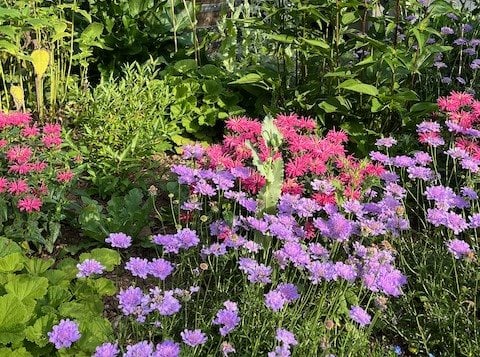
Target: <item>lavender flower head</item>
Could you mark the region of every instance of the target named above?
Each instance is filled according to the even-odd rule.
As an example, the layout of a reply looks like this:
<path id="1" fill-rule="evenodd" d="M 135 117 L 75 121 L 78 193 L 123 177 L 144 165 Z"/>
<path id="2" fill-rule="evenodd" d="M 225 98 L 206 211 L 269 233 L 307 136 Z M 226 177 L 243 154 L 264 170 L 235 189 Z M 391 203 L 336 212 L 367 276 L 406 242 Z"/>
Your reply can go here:
<path id="1" fill-rule="evenodd" d="M 147 341 L 142 341 L 136 344 L 127 346 L 127 351 L 124 355 L 124 357 L 132 357 L 143 356 L 147 357 L 148 356 L 152 356 L 153 350 L 154 352 L 154 348 L 153 344 Z"/>
<path id="2" fill-rule="evenodd" d="M 220 329 L 220 335 L 225 336 L 233 330 L 240 322 L 240 318 L 238 314 L 237 304 L 230 301 L 224 303 L 225 308 L 218 311 L 214 320 L 213 319 L 213 324 L 222 326 Z"/>
<path id="3" fill-rule="evenodd" d="M 196 145 L 185 145 L 183 148 L 183 156 L 182 154 L 183 159 L 193 159 L 197 160 L 201 159 L 204 153 L 204 150 L 202 146 L 198 144 L 194 144 Z"/>
<path id="4" fill-rule="evenodd" d="M 287 346 L 293 345 L 297 345 L 298 343 L 293 333 L 287 330 L 282 328 L 278 328 L 276 331 L 276 340 L 280 342 Z"/>
<path id="5" fill-rule="evenodd" d="M 387 138 L 382 138 L 377 140 L 375 144 L 377 146 L 383 146 L 387 148 L 389 148 L 397 144 L 397 140 L 396 140 L 392 137 L 385 137 Z"/>
<path id="6" fill-rule="evenodd" d="M 449 35 L 454 34 L 454 30 L 452 28 L 445 26 L 441 28 L 441 33 L 444 35 Z"/>
<path id="7" fill-rule="evenodd" d="M 206 334 L 201 331 L 200 329 L 190 330 L 186 329 L 179 335 L 181 335 L 183 342 L 189 346 L 194 347 L 204 344 L 207 340 L 207 338 Z"/>
<path id="8" fill-rule="evenodd" d="M 120 352 L 117 344 L 108 343 L 104 343 L 103 345 L 97 346 L 94 354 L 93 357 L 116 357 Z"/>
<path id="9" fill-rule="evenodd" d="M 225 341 L 223 341 L 220 347 L 220 351 L 224 357 L 228 356 L 229 353 L 235 353 L 236 351 L 232 344 L 229 343 Z"/>
<path id="10" fill-rule="evenodd" d="M 464 241 L 458 239 L 454 239 L 447 242 L 447 248 L 449 252 L 453 254 L 456 259 L 460 259 L 470 254 L 472 251 L 469 245 L 469 244 Z"/>
<path id="11" fill-rule="evenodd" d="M 153 354 L 153 357 L 176 357 L 180 356 L 180 344 L 170 340 L 166 340 L 156 345 L 156 350 Z"/>
<path id="12" fill-rule="evenodd" d="M 158 259 L 153 259 L 148 265 L 149 274 L 160 279 L 160 280 L 164 280 L 173 272 L 174 268 L 173 264 L 165 259 L 160 258 Z"/>
<path id="13" fill-rule="evenodd" d="M 133 276 L 136 276 L 141 278 L 146 279 L 148 274 L 150 271 L 150 266 L 148 261 L 149 260 L 136 257 L 131 257 L 129 261 L 125 264 L 125 269 L 130 271 Z"/>
<path id="14" fill-rule="evenodd" d="M 108 237 L 105 241 L 105 242 L 110 244 L 112 247 L 121 248 L 127 248 L 131 246 L 132 238 L 124 233 L 118 232 L 120 233 L 110 233 Z"/>
<path id="15" fill-rule="evenodd" d="M 77 278 L 87 277 L 92 275 L 95 274 L 102 274 L 105 268 L 103 265 L 94 259 L 87 259 L 81 263 L 77 264 L 78 273 L 77 274 Z"/>
<path id="16" fill-rule="evenodd" d="M 351 319 L 356 322 L 362 327 L 363 327 L 370 324 L 371 322 L 371 316 L 362 308 L 358 306 L 354 306 L 350 309 L 349 314 Z"/>
<path id="17" fill-rule="evenodd" d="M 79 331 L 77 323 L 68 319 L 62 319 L 59 324 L 53 326 L 52 331 L 47 333 L 50 342 L 54 344 L 56 349 L 58 350 L 62 348 L 69 348 L 75 342 L 80 339 L 81 335 Z"/>

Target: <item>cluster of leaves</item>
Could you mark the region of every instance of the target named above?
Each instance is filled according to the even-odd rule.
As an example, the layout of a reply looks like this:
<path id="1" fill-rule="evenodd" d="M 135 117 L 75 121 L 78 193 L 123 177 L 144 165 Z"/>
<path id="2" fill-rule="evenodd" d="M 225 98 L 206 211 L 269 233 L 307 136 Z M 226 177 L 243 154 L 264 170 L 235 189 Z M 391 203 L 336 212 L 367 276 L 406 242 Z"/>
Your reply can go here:
<path id="1" fill-rule="evenodd" d="M 85 355 L 92 352 L 98 344 L 110 339 L 113 333 L 111 323 L 103 316 L 104 306 L 102 297 L 114 295 L 117 290 L 113 282 L 103 277 L 97 278 L 77 279 L 76 261 L 72 259 L 65 259 L 57 263 L 53 260 L 27 256 L 19 245 L 1 236 L 0 241 L 0 318 L 0 355 L 5 356 L 52 356 L 55 352 L 54 346 L 49 343 L 47 334 L 61 318 L 73 318 L 79 323 L 82 336 L 70 352 L 80 355 Z M 90 253 L 81 255 L 80 260 L 93 258 L 101 262 L 109 272 L 121 261 L 118 252 L 107 249 L 97 249 Z"/>
<path id="2" fill-rule="evenodd" d="M 5 1 L 0 10 L 0 24 L 2 28 L 0 36 L 0 48 L 2 88 L 0 100 L 0 105 L 10 109 L 15 108 L 35 107 L 36 102 L 39 113 L 44 113 L 44 104 L 49 103 L 48 108 L 52 113 L 62 104 L 66 102 L 68 91 L 74 83 L 86 80 L 87 70 L 92 57 L 94 47 L 105 48 L 101 37 L 103 30 L 103 25 L 97 22 L 93 22 L 90 14 L 78 7 L 76 3 L 66 3 L 52 6 L 50 2 L 24 0 L 26 1 Z M 35 62 L 34 51 L 40 49 L 46 53 L 46 63 L 49 67 L 45 75 L 45 88 L 47 101 L 43 102 L 43 82 L 40 93 L 37 73 L 34 73 Z M 81 18 L 84 24 L 83 28 L 79 29 L 77 25 Z M 35 97 L 33 88 L 38 89 Z"/>
<path id="3" fill-rule="evenodd" d="M 159 72 L 158 62 L 151 60 L 143 65 L 135 64 L 126 66 L 123 71 L 123 77 L 116 82 L 113 77 L 101 83 L 91 92 L 81 93 L 75 106 L 80 108 L 80 112 L 70 111 L 75 126 L 71 132 L 68 141 L 72 148 L 83 157 L 87 179 L 95 185 L 104 187 L 103 193 L 110 193 L 130 187 L 129 182 L 139 179 L 139 173 L 153 155 L 172 149 L 186 142 L 189 137 L 208 142 L 218 135 L 221 122 L 229 116 L 243 113 L 238 104 L 240 97 L 226 88 L 227 77 L 213 65 L 198 67 L 193 60 L 180 61 L 164 72 Z"/>

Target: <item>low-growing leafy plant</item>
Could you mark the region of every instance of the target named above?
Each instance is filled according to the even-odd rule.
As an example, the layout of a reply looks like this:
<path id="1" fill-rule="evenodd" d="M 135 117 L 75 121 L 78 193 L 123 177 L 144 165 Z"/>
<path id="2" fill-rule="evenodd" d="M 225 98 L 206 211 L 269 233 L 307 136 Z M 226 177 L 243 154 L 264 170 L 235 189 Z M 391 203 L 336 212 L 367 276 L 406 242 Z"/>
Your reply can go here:
<path id="1" fill-rule="evenodd" d="M 0 231 L 12 239 L 30 241 L 40 248 L 45 248 L 50 252 L 54 249 L 54 244 L 60 233 L 60 223 L 65 218 L 64 210 L 68 200 L 67 196 L 69 188 L 75 175 L 71 168 L 73 161 L 62 149 L 61 126 L 57 124 L 47 124 L 43 126 L 37 126 L 32 120 L 29 114 L 13 112 L 8 114 L 0 113 L 0 160 L 2 164 L 0 171 Z"/>
<path id="2" fill-rule="evenodd" d="M 46 259 L 35 257 L 28 257 L 16 243 L 0 236 L 0 330 L 0 356 L 51 356 L 55 354 L 55 349 L 52 343 L 61 344 L 65 336 L 54 339 L 52 335 L 52 327 L 61 320 L 75 321 L 78 326 L 75 343 L 66 354 L 65 350 L 59 351 L 59 355 L 87 355 L 93 351 L 97 345 L 112 338 L 113 330 L 110 322 L 103 316 L 104 310 L 103 297 L 114 295 L 116 291 L 115 284 L 107 278 L 91 276 L 92 272 L 72 259 L 68 258 L 56 263 L 53 258 Z M 108 249 L 98 249 L 79 257 L 82 262 L 88 259 L 94 259 L 103 268 L 95 272 L 110 271 L 120 262 L 120 256 L 116 251 Z"/>
<path id="3" fill-rule="evenodd" d="M 230 115 L 241 114 L 242 110 L 237 105 L 240 98 L 226 89 L 225 78 L 217 67 L 211 66 L 198 67 L 193 61 L 180 61 L 160 74 L 158 62 L 151 61 L 143 65 L 133 64 L 125 67 L 122 78 L 117 81 L 112 77 L 108 80 L 101 83 L 90 93 L 82 93 L 75 106 L 81 108 L 79 113 L 72 112 L 74 128 L 69 134 L 68 143 L 82 156 L 87 179 L 102 190 L 101 195 L 109 195 L 115 192 L 131 189 L 133 180 L 141 180 L 141 174 L 151 161 L 152 155 L 168 150 L 172 150 L 193 138 L 209 142 L 220 134 L 219 124 Z"/>

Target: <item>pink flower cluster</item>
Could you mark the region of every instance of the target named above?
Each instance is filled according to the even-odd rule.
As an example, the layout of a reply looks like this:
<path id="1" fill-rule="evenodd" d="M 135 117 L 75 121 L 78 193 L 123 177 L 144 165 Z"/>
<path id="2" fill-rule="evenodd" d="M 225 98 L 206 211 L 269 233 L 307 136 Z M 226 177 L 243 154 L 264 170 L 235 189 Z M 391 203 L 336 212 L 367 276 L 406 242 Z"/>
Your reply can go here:
<path id="1" fill-rule="evenodd" d="M 0 173 L 0 194 L 8 195 L 19 210 L 29 213 L 41 210 L 43 197 L 49 194 L 48 181 L 54 178 L 55 182 L 62 184 L 70 182 L 75 176 L 71 170 L 57 167 L 53 167 L 51 152 L 59 149 L 62 142 L 61 135 L 61 126 L 57 124 L 47 124 L 41 127 L 32 122 L 31 114 L 15 112 L 11 113 L 0 113 L 0 152 L 2 163 L 2 169 Z"/>

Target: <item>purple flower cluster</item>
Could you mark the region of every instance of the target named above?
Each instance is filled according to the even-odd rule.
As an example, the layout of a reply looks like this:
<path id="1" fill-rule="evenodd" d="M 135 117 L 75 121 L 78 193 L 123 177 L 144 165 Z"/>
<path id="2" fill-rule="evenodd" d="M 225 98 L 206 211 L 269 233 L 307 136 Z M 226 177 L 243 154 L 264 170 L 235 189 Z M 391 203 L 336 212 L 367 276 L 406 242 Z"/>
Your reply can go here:
<path id="1" fill-rule="evenodd" d="M 139 277 L 145 280 L 149 274 L 164 281 L 174 270 L 174 265 L 170 262 L 162 258 L 154 259 L 151 262 L 146 259 L 142 258 L 135 257 L 131 257 L 125 266 L 125 269 L 130 271 L 133 276 Z"/>
<path id="2" fill-rule="evenodd" d="M 354 306 L 350 309 L 349 313 L 352 320 L 356 322 L 362 327 L 369 325 L 371 322 L 371 316 L 362 308 L 358 306 Z"/>
<path id="3" fill-rule="evenodd" d="M 259 264 L 256 260 L 249 258 L 243 257 L 239 259 L 239 269 L 243 272 L 247 274 L 248 281 L 252 283 L 257 283 L 266 284 L 271 282 L 270 276 L 272 271 L 272 268 L 263 264 Z"/>
<path id="4" fill-rule="evenodd" d="M 77 277 L 80 278 L 84 277 L 88 277 L 94 274 L 102 274 L 105 269 L 105 268 L 102 264 L 97 261 L 93 259 L 87 259 L 81 263 L 77 264 L 78 274 L 77 272 Z"/>
<path id="5" fill-rule="evenodd" d="M 287 330 L 279 327 L 276 331 L 276 340 L 281 344 L 276 347 L 274 351 L 268 353 L 268 357 L 287 357 L 291 355 L 291 346 L 297 345 L 298 343 L 293 333 Z"/>
<path id="6" fill-rule="evenodd" d="M 447 248 L 449 252 L 453 254 L 456 259 L 460 259 L 472 253 L 472 251 L 469 245 L 469 244 L 464 241 L 458 239 L 454 239 L 447 242 Z"/>
<path id="7" fill-rule="evenodd" d="M 269 308 L 274 311 L 278 311 L 282 309 L 285 305 L 293 302 L 300 297 L 297 288 L 294 284 L 288 283 L 283 283 L 278 285 L 276 289 L 272 290 L 265 295 L 265 305 Z"/>
<path id="8" fill-rule="evenodd" d="M 227 300 L 224 304 L 225 308 L 218 311 L 214 320 L 213 319 L 213 324 L 217 325 L 221 325 L 220 330 L 220 335 L 225 336 L 237 327 L 240 322 L 240 318 L 238 315 L 238 308 L 236 303 Z"/>
<path id="9" fill-rule="evenodd" d="M 112 233 L 106 238 L 105 242 L 110 244 L 112 247 L 119 248 L 124 248 L 122 249 L 128 248 L 131 246 L 132 238 L 124 233 L 119 232 L 121 233 Z"/>
<path id="10" fill-rule="evenodd" d="M 64 348 L 69 348 L 72 344 L 80 339 L 81 335 L 79 331 L 77 323 L 68 319 L 62 319 L 59 324 L 53 326 L 52 331 L 47 333 L 50 342 L 54 344 L 57 350 Z"/>
<path id="11" fill-rule="evenodd" d="M 165 253 L 179 253 L 179 249 L 188 249 L 197 246 L 200 241 L 196 232 L 188 228 L 184 228 L 179 231 L 175 234 L 160 235 L 162 234 L 153 236 L 153 241 L 154 243 L 163 247 Z"/>
<path id="12" fill-rule="evenodd" d="M 207 337 L 205 333 L 203 333 L 200 329 L 190 330 L 186 329 L 180 334 L 184 343 L 189 346 L 194 347 L 201 345 L 202 345 L 207 341 Z"/>
<path id="13" fill-rule="evenodd" d="M 117 297 L 119 303 L 119 307 L 124 315 L 129 316 L 131 315 L 135 317 L 138 322 L 145 322 L 147 316 L 151 313 L 156 311 L 163 316 L 170 316 L 180 311 L 181 305 L 179 301 L 175 296 L 176 291 L 164 291 L 157 287 L 150 289 L 149 294 L 144 294 L 140 288 L 131 286 L 125 290 L 121 290 Z M 183 296 L 183 291 L 181 293 Z"/>

